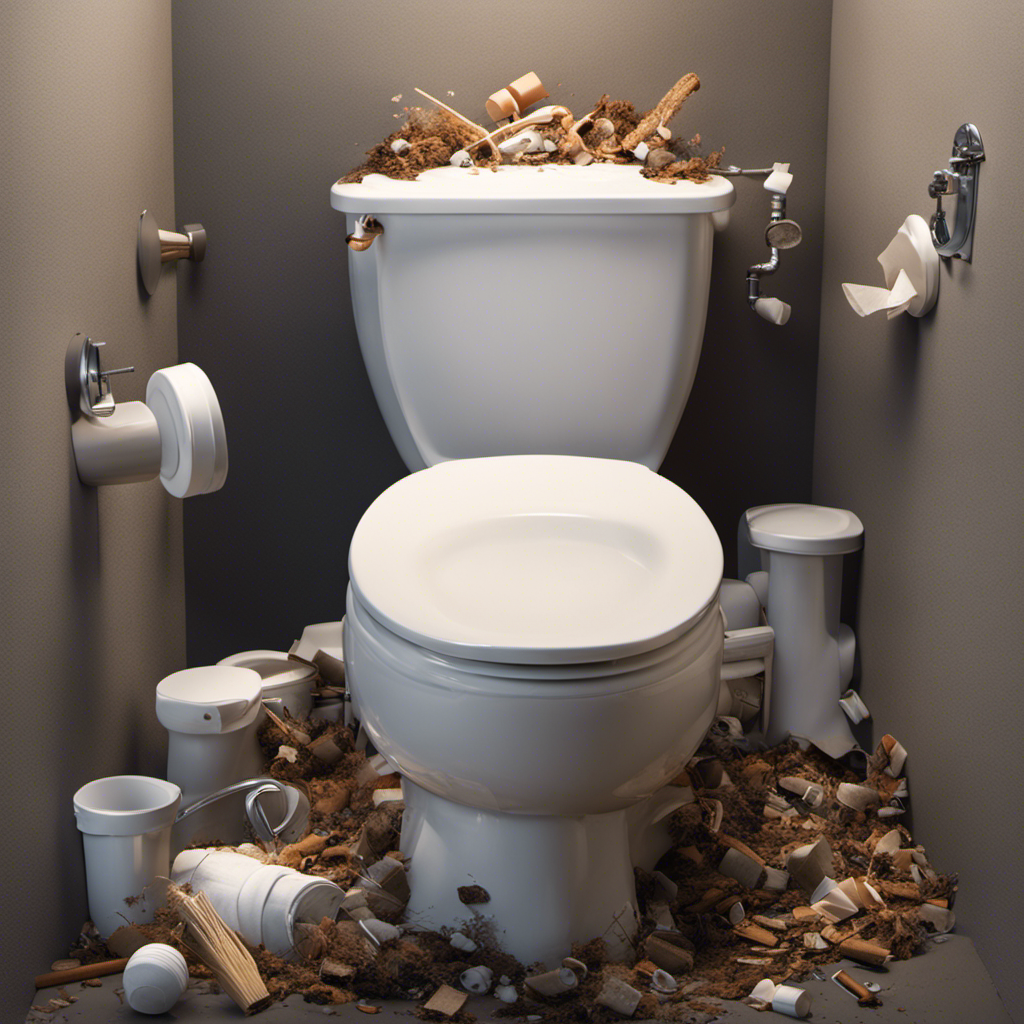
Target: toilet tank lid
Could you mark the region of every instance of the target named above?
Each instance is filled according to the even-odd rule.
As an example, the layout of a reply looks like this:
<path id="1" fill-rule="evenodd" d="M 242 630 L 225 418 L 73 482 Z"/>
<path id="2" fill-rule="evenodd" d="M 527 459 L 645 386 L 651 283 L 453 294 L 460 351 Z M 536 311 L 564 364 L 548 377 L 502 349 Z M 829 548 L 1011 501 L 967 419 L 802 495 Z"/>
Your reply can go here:
<path id="1" fill-rule="evenodd" d="M 617 460 L 553 455 L 517 455 L 448 461 L 407 476 L 379 496 L 358 523 L 350 549 L 350 579 L 355 596 L 380 624 L 419 646 L 448 656 L 506 664 L 571 664 L 608 661 L 656 650 L 685 634 L 717 600 L 723 569 L 723 549 L 711 521 L 687 492 L 641 464 Z"/>
<path id="2" fill-rule="evenodd" d="M 785 553 L 811 555 L 843 554 L 859 550 L 863 544 L 863 525 L 855 514 L 846 510 L 809 504 L 790 503 L 760 506 L 747 510 L 745 516 L 751 544 L 757 548 Z"/>
<path id="3" fill-rule="evenodd" d="M 593 164 L 588 166 L 547 165 L 541 166 L 507 165 L 494 170 L 450 167 L 435 168 L 421 173 L 416 180 L 402 180 L 371 173 L 358 183 L 336 183 L 331 189 L 331 205 L 336 209 L 353 214 L 524 213 L 607 214 L 617 213 L 660 214 L 710 213 L 731 208 L 736 198 L 732 182 L 714 174 L 709 181 L 698 183 L 683 179 L 665 183 L 642 177 L 640 165 Z"/>

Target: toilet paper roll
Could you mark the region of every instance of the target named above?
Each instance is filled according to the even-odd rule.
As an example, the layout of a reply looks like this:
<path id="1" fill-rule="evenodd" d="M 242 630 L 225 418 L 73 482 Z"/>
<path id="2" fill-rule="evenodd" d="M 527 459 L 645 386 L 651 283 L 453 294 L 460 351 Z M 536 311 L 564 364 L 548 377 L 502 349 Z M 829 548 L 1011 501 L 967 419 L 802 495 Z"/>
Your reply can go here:
<path id="1" fill-rule="evenodd" d="M 843 283 L 843 291 L 852 308 L 862 317 L 884 310 L 890 319 L 904 312 L 920 318 L 930 311 L 937 299 L 939 257 L 934 247 L 928 225 L 919 215 L 911 214 L 904 222 L 888 246 L 878 257 L 886 282 L 885 287 Z"/>

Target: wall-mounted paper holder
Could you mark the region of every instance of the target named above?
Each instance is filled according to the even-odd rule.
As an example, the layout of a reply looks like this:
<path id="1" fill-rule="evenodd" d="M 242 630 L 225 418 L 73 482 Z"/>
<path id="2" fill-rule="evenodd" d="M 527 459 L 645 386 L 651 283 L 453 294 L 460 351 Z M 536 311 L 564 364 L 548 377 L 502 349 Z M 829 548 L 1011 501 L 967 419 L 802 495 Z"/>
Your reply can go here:
<path id="1" fill-rule="evenodd" d="M 940 256 L 958 258 L 971 263 L 978 189 L 978 175 L 980 163 L 986 159 L 980 133 L 974 124 L 964 122 L 956 132 L 948 170 L 936 170 L 928 187 L 928 195 L 936 201 L 937 206 L 930 223 L 933 244 Z M 951 233 L 942 204 L 942 197 L 957 195 L 957 205 L 955 223 Z"/>
<path id="2" fill-rule="evenodd" d="M 104 344 L 77 333 L 68 346 L 65 361 L 65 386 L 72 419 L 72 441 L 77 473 L 83 484 L 96 486 L 147 481 L 159 476 L 166 491 L 178 498 L 219 490 L 227 479 L 228 455 L 224 423 L 216 393 L 205 372 L 190 362 L 158 370 L 149 379 L 145 401 L 116 403 L 108 385 L 110 376 L 135 370 L 132 366 L 104 372 L 100 364 L 100 350 Z"/>
<path id="3" fill-rule="evenodd" d="M 160 229 L 154 216 L 144 209 L 139 219 L 137 251 L 139 272 L 144 286 L 149 295 L 153 295 L 159 284 L 162 264 L 180 259 L 187 259 L 200 263 L 205 257 L 207 239 L 205 230 L 201 224 L 186 224 L 182 233 Z"/>

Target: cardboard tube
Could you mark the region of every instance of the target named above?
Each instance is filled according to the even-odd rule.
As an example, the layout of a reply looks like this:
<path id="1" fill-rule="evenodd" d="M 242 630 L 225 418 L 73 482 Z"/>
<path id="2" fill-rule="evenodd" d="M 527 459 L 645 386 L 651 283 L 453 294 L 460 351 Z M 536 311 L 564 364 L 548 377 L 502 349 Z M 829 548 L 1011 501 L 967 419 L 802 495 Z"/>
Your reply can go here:
<path id="1" fill-rule="evenodd" d="M 34 986 L 38 989 L 65 985 L 71 983 L 122 972 L 128 963 L 128 958 L 121 958 L 65 970 L 46 973 L 36 976 Z"/>
<path id="2" fill-rule="evenodd" d="M 514 99 L 520 111 L 525 111 L 528 107 L 550 95 L 544 87 L 536 73 L 530 72 L 513 81 L 507 87 L 507 91 Z"/>

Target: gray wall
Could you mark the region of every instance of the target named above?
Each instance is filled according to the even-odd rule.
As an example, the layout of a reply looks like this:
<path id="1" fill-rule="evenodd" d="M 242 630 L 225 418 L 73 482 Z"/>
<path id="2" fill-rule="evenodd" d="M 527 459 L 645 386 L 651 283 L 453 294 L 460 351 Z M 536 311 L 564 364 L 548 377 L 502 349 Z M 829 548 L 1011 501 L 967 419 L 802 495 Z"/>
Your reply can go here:
<path id="1" fill-rule="evenodd" d="M 166 226 L 173 224 L 170 2 L 19 0 L 0 5 L 0 172 L 4 255 L 0 277 L 4 366 L 0 387 L 5 424 L 0 436 L 0 637 L 4 682 L 3 746 L 5 769 L 0 808 L 3 831 L 1 1019 L 22 1021 L 32 993 L 31 979 L 69 946 L 87 916 L 81 858 L 70 798 L 79 785 L 106 774 L 161 771 L 165 746 L 152 712 L 154 683 L 184 663 L 184 592 L 180 503 L 169 501 L 158 482 L 97 491 L 80 486 L 74 468 L 63 380 L 64 350 L 78 330 L 109 343 L 107 366 L 136 364 L 135 377 L 115 379 L 118 399 L 141 399 L 149 372 L 176 361 L 176 299 L 173 272 L 167 272 L 159 294 L 146 302 L 137 290 L 134 248 L 138 213 L 148 206 Z"/>
<path id="2" fill-rule="evenodd" d="M 680 133 L 700 132 L 711 147 L 727 146 L 727 160 L 751 167 L 788 159 L 797 175 L 789 206 L 809 240 L 790 254 L 766 291 L 791 301 L 795 312 L 787 328 L 775 328 L 752 314 L 745 302 L 745 267 L 767 256 L 763 240 L 769 200 L 758 182 L 740 181 L 732 227 L 716 239 L 716 267 L 704 351 L 694 391 L 663 472 L 692 493 L 717 524 L 731 559 L 738 516 L 750 504 L 809 499 L 821 253 L 830 4 L 807 0 L 768 8 L 754 0 L 651 0 L 625 8 L 613 0 L 517 3 L 512 9 L 489 0 L 456 0 L 437 6 L 401 0 L 386 5 L 254 0 L 242 8 L 229 0 L 180 0 L 174 6 L 174 55 L 176 198 L 180 221 L 203 221 L 211 239 L 206 263 L 188 270 L 179 293 L 180 356 L 200 363 L 212 377 L 224 407 L 232 459 L 230 484 L 218 495 L 185 505 L 189 661 L 197 665 L 245 648 L 286 646 L 305 623 L 340 617 L 343 607 L 348 542 L 358 518 L 374 497 L 405 472 L 378 413 L 359 354 L 349 302 L 343 219 L 329 208 L 329 186 L 395 127 L 393 94 L 410 103 L 414 85 L 444 96 L 472 117 L 482 117 L 485 96 L 527 70 L 537 70 L 556 98 L 582 114 L 603 91 L 648 108 L 684 71 L 698 71 L 703 83 L 672 126 Z"/>
<path id="3" fill-rule="evenodd" d="M 1024 405 L 1021 395 L 1024 348 L 1020 319 L 1020 168 L 1024 163 L 1024 113 L 1019 102 L 1024 6 L 975 3 L 967 16 L 953 0 L 898 5 L 881 0 L 837 0 L 834 8 L 828 151 L 826 237 L 814 473 L 815 500 L 856 510 L 866 526 L 858 627 L 865 698 L 879 731 L 891 731 L 908 749 L 914 832 L 939 867 L 961 873 L 957 917 L 976 943 L 1014 1018 L 1023 1021 L 1020 838 L 1024 780 L 1021 757 L 1020 646 Z M 943 265 L 937 308 L 924 319 L 858 319 L 841 295 L 841 281 L 882 283 L 876 256 L 908 213 L 935 209 L 924 191 L 934 169 L 946 166 L 954 132 L 962 121 L 973 121 L 982 133 L 988 160 L 982 165 L 974 262 Z"/>

